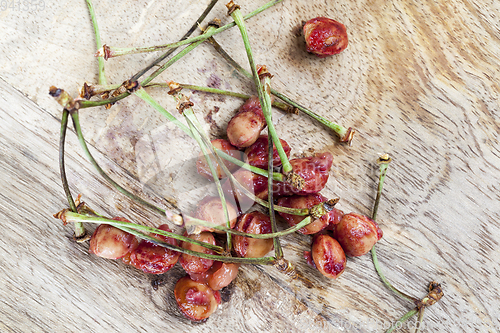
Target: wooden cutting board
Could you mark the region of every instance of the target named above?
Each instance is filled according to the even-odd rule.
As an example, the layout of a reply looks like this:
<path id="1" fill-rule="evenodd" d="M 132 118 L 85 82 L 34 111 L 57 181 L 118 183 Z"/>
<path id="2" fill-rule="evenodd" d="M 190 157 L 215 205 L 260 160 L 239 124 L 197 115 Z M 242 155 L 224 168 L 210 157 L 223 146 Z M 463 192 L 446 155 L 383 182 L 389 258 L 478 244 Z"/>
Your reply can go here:
<path id="1" fill-rule="evenodd" d="M 376 247 L 385 276 L 397 287 L 419 298 L 424 296 L 430 280 L 441 282 L 446 296 L 426 311 L 423 332 L 495 332 L 500 330 L 499 273 L 498 269 L 500 168 L 499 121 L 500 5 L 494 1 L 290 1 L 286 0 L 247 22 L 256 62 L 267 65 L 274 76 L 272 86 L 330 120 L 357 129 L 352 148 L 340 143 L 333 133 L 307 116 L 273 112 L 277 133 L 291 144 L 293 157 L 329 150 L 335 158 L 324 196 L 341 198 L 339 209 L 370 215 L 376 192 L 377 158 L 387 151 L 392 157 L 378 218 L 385 235 Z M 206 323 L 196 324 L 182 317 L 175 304 L 172 287 L 184 272 L 178 266 L 160 277 L 148 275 L 118 262 L 89 255 L 87 245 L 72 241 L 72 229 L 51 216 L 66 206 L 58 169 L 58 144 L 61 108 L 47 93 L 52 84 L 76 96 L 84 82 L 97 82 L 95 44 L 89 14 L 84 0 L 62 2 L 48 1 L 28 4 L 3 1 L 0 10 L 0 219 L 0 332 L 159 332 L 381 332 L 413 307 L 383 286 L 374 269 L 369 255 L 349 259 L 345 273 L 338 280 L 329 280 L 305 263 L 302 252 L 309 249 L 311 237 L 297 234 L 283 238 L 284 254 L 312 284 L 286 277 L 270 266 L 243 266 L 236 280 L 222 292 L 223 303 Z M 197 145 L 139 99 L 131 96 L 107 110 L 102 107 L 80 111 L 83 131 L 95 157 L 115 180 L 141 197 L 168 208 L 187 210 L 212 188 L 194 173 L 193 160 L 198 155 Z M 103 42 L 111 46 L 128 47 L 161 44 L 178 40 L 206 7 L 209 0 L 171 1 L 104 1 L 94 3 Z M 71 190 L 97 211 L 110 216 L 122 216 L 154 227 L 167 221 L 113 190 L 89 165 L 71 129 L 67 139 L 67 169 Z M 205 43 L 163 73 L 158 81 L 171 80 L 253 94 L 252 83 L 240 76 Z M 300 30 L 303 21 L 323 15 L 345 23 L 349 37 L 349 47 L 338 55 L 320 60 L 306 52 Z M 228 121 L 243 101 L 234 98 L 187 92 L 195 104 L 195 111 L 212 138 L 223 136 Z M 107 82 L 119 84 L 154 59 L 157 53 L 126 56 L 106 61 Z M 219 42 L 239 62 L 248 68 L 239 32 L 233 28 L 216 37 Z M 152 88 L 148 92 L 168 110 L 175 112 L 175 101 L 162 89 Z M 230 22 L 223 2 L 219 2 L 208 17 Z M 266 1 L 240 2 L 244 14 L 253 10 Z"/>

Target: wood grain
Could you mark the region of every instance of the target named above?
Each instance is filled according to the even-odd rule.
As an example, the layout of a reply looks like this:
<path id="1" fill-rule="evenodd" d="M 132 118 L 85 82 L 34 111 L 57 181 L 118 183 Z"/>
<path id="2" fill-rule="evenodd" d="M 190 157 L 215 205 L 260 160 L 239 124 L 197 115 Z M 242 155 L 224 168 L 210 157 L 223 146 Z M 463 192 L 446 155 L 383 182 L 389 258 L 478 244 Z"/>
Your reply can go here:
<path id="1" fill-rule="evenodd" d="M 500 167 L 499 122 L 500 4 L 494 1 L 357 1 L 285 1 L 247 23 L 256 59 L 271 69 L 274 87 L 321 114 L 358 130 L 352 148 L 341 144 L 324 127 L 301 115 L 286 115 L 276 111 L 274 116 L 277 132 L 291 144 L 293 156 L 330 150 L 336 158 L 324 196 L 341 196 L 340 209 L 369 215 L 375 195 L 377 174 L 376 158 L 385 151 L 393 156 L 378 217 L 385 235 L 376 250 L 387 277 L 398 287 L 417 297 L 425 296 L 427 284 L 434 279 L 442 283 L 446 297 L 426 311 L 424 332 L 496 332 L 500 330 L 498 253 L 500 233 Z M 0 27 L 6 37 L 0 40 L 0 214 L 2 233 L 0 240 L 0 332 L 147 331 L 173 330 L 183 332 L 384 332 L 383 324 L 391 323 L 413 307 L 387 290 L 377 277 L 369 256 L 349 259 L 345 273 L 336 281 L 328 280 L 306 264 L 301 254 L 310 247 L 310 237 L 296 234 L 283 239 L 285 255 L 312 284 L 287 278 L 271 267 L 244 266 L 237 279 L 223 294 L 223 304 L 205 324 L 194 324 L 183 318 L 176 308 L 171 290 L 183 272 L 178 266 L 163 276 L 158 290 L 152 289 L 152 277 L 117 262 L 90 256 L 87 245 L 73 243 L 70 228 L 50 216 L 66 206 L 60 182 L 57 155 L 61 110 L 47 93 L 50 85 L 60 86 L 75 96 L 83 82 L 96 82 L 95 46 L 85 2 L 73 0 L 64 3 L 48 2 L 44 11 L 0 11 Z M 189 211 L 203 194 L 213 190 L 194 173 L 193 161 L 198 152 L 195 144 L 138 99 L 128 98 L 109 109 L 99 108 L 81 111 L 83 131 L 94 155 L 112 177 L 142 197 L 169 208 Z M 106 0 L 95 4 L 104 43 L 123 47 L 152 45 L 177 40 L 210 1 L 194 0 L 179 4 L 174 1 L 123 1 L 120 5 Z M 67 167 L 71 188 L 95 209 L 110 216 L 119 215 L 154 227 L 166 221 L 117 193 L 97 175 L 83 155 L 72 130 L 67 141 Z M 160 79 L 214 86 L 252 94 L 252 83 L 239 77 L 208 45 L 202 45 L 162 75 Z M 306 53 L 299 31 L 301 22 L 316 16 L 327 16 L 342 21 L 348 29 L 350 43 L 346 51 L 332 58 L 318 59 Z M 227 122 L 241 103 L 238 99 L 194 93 L 195 110 L 213 137 L 223 135 Z M 109 83 L 119 83 L 153 59 L 155 55 L 136 55 L 109 60 L 106 64 Z M 232 28 L 216 38 L 241 64 L 246 64 L 238 31 Z M 176 103 L 160 89 L 148 90 L 166 108 L 173 111 Z M 218 17 L 229 23 L 222 1 L 209 17 Z M 246 13 L 266 1 L 242 4 Z"/>

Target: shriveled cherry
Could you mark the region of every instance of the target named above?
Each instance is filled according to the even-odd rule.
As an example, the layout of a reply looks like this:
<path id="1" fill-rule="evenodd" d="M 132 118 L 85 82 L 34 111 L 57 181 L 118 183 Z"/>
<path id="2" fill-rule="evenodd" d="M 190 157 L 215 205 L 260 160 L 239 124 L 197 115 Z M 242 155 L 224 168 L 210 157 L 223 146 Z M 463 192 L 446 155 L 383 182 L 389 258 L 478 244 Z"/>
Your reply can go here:
<path id="1" fill-rule="evenodd" d="M 323 153 L 318 153 L 311 157 L 294 159 L 290 160 L 290 164 L 292 165 L 293 171 L 304 179 L 304 184 L 301 190 L 296 189 L 287 183 L 283 182 L 274 182 L 273 187 L 273 191 L 275 195 L 280 196 L 286 195 L 289 196 L 294 194 L 303 195 L 318 193 L 325 187 L 329 177 L 329 172 L 333 163 L 333 155 L 328 152 Z"/>
<path id="2" fill-rule="evenodd" d="M 146 240 L 141 240 L 138 247 L 133 251 L 131 252 L 130 256 L 124 256 L 123 261 L 147 273 L 158 274 L 164 273 L 173 267 L 176 263 L 180 255 L 180 253 L 155 244 Z M 156 234 L 152 234 L 151 236 L 172 245 L 177 245 L 177 241 L 175 239 Z M 171 229 L 165 224 L 157 228 L 171 233 Z"/>
<path id="3" fill-rule="evenodd" d="M 233 246 L 235 251 L 240 257 L 255 258 L 264 256 L 273 249 L 273 239 L 258 239 L 234 235 L 233 236 Z M 270 217 L 258 211 L 254 211 L 243 215 L 239 218 L 235 230 L 253 234 L 264 234 L 272 232 Z"/>
<path id="4" fill-rule="evenodd" d="M 219 226 L 226 226 L 226 221 L 223 207 L 221 199 L 217 197 L 213 197 L 209 196 L 204 198 L 199 204 L 195 212 L 194 217 L 203 220 L 207 221 Z M 236 224 L 237 216 L 238 216 L 236 208 L 230 203 L 226 201 L 228 213 L 231 229 Z M 196 231 L 207 231 L 219 233 L 224 233 L 221 231 L 219 231 L 213 228 L 202 226 L 198 226 Z"/>
<path id="5" fill-rule="evenodd" d="M 312 242 L 311 255 L 316 267 L 324 276 L 335 279 L 343 272 L 346 266 L 346 257 L 342 247 L 337 240 L 326 234 L 321 234 L 314 237 Z"/>
<path id="6" fill-rule="evenodd" d="M 249 147 L 245 151 L 245 158 L 248 164 L 260 168 L 267 170 L 269 157 L 268 135 L 260 135 L 256 142 Z M 273 166 L 281 166 L 281 160 L 275 145 L 273 143 Z M 288 158 L 290 155 L 291 148 L 285 140 L 280 139 L 283 148 Z"/>
<path id="7" fill-rule="evenodd" d="M 253 96 L 245 102 L 240 108 L 237 114 L 229 121 L 227 128 L 227 136 L 231 144 L 239 148 L 243 148 L 251 146 L 256 141 L 259 136 L 261 131 L 265 128 L 266 124 L 264 116 L 258 97 Z"/>
<path id="8" fill-rule="evenodd" d="M 327 201 L 327 198 L 318 193 L 302 196 L 296 195 L 288 197 L 283 197 L 278 200 L 278 205 L 285 207 L 301 209 L 306 208 L 310 208 L 320 203 Z M 304 234 L 313 234 L 318 232 L 322 230 L 328 226 L 329 222 L 330 214 L 326 214 L 321 217 L 311 222 L 311 223 L 300 229 L 298 231 Z M 301 216 L 283 213 L 279 212 L 280 215 L 287 221 L 290 226 L 294 226 L 304 219 L 306 216 Z"/>
<path id="9" fill-rule="evenodd" d="M 188 274 L 195 273 L 202 273 L 207 271 L 213 264 L 213 260 L 204 258 L 202 258 L 183 253 L 179 258 L 179 262 L 183 268 Z M 197 240 L 209 244 L 214 245 L 216 244 L 214 236 L 209 232 L 201 232 L 203 233 L 189 235 L 188 237 L 194 240 Z M 188 242 L 181 242 L 181 247 L 185 249 L 208 254 L 215 254 L 212 250 L 206 248 L 200 245 L 193 244 Z"/>
<path id="10" fill-rule="evenodd" d="M 91 238 L 90 243 L 89 252 L 101 257 L 109 259 L 118 259 L 123 257 L 135 249 L 139 243 L 135 236 L 110 225 L 104 224 L 100 224 L 95 230 Z M 113 218 L 117 220 L 126 222 L 130 222 L 128 220 L 121 218 Z"/>
<path id="11" fill-rule="evenodd" d="M 211 140 L 212 145 L 216 148 L 237 159 L 241 159 L 242 155 L 240 151 L 226 140 L 222 139 Z M 214 180 L 210 169 L 205 157 L 200 153 L 196 164 L 198 173 L 209 180 Z M 210 154 L 209 156 L 216 170 L 219 179 L 226 177 L 225 173 L 216 161 L 216 159 Z M 231 171 L 235 171 L 238 167 L 238 166 L 230 162 L 223 159 L 225 166 Z"/>
<path id="12" fill-rule="evenodd" d="M 207 271 L 203 273 L 194 274 L 189 274 L 192 280 L 202 283 L 207 285 L 214 290 L 220 290 L 228 285 L 236 278 L 240 264 L 232 263 L 224 263 L 219 261 L 215 261 L 211 268 Z"/>
<path id="13" fill-rule="evenodd" d="M 202 283 L 194 281 L 188 276 L 183 276 L 176 284 L 174 290 L 174 295 L 179 308 L 183 315 L 193 321 L 204 321 L 216 310 L 221 301 L 219 292 L 213 290 L 208 286 Z"/>
<path id="14" fill-rule="evenodd" d="M 334 236 L 340 244 L 348 256 L 360 256 L 368 253 L 378 240 L 381 239 L 383 234 L 377 223 L 371 219 L 363 215 L 354 213 L 350 213 L 343 216 L 339 224 L 336 225 L 334 231 Z"/>
<path id="15" fill-rule="evenodd" d="M 307 51 L 316 55 L 321 58 L 340 53 L 348 46 L 348 38 L 345 26 L 340 22 L 324 17 L 318 17 L 310 20 L 304 24 L 303 31 L 306 43 Z"/>

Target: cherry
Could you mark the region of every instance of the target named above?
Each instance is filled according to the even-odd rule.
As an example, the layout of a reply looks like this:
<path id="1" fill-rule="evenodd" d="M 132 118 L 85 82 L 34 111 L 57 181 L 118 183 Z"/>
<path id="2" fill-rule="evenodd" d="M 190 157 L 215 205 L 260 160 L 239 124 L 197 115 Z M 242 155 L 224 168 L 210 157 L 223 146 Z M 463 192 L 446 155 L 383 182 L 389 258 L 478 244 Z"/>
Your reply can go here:
<path id="1" fill-rule="evenodd" d="M 316 267 L 324 276 L 335 279 L 343 272 L 346 266 L 346 257 L 343 249 L 338 241 L 326 234 L 320 234 L 313 238 L 311 253 L 312 259 Z"/>
<path id="2" fill-rule="evenodd" d="M 241 152 L 237 150 L 237 148 L 230 144 L 227 140 L 221 139 L 211 140 L 212 145 L 216 148 L 237 159 L 241 159 Z M 208 179 L 213 181 L 213 177 L 210 169 L 205 157 L 200 153 L 196 164 L 198 173 L 204 177 Z M 225 173 L 216 161 L 216 159 L 210 154 L 209 156 L 212 162 L 216 169 L 217 175 L 219 179 L 226 177 Z M 238 166 L 228 161 L 224 160 L 224 163 L 230 171 L 235 171 L 238 167 Z"/>
<path id="3" fill-rule="evenodd" d="M 174 295 L 179 308 L 183 315 L 193 321 L 204 321 L 215 311 L 220 303 L 220 293 L 211 289 L 210 287 L 202 283 L 194 281 L 188 276 L 184 276 L 178 280 L 174 288 Z"/>
<path id="4" fill-rule="evenodd" d="M 329 177 L 329 172 L 333 163 L 333 155 L 328 152 L 323 153 L 318 153 L 311 157 L 293 159 L 289 161 L 293 168 L 293 171 L 304 179 L 304 184 L 301 190 L 294 189 L 290 184 L 283 182 L 275 182 L 273 185 L 273 191 L 276 196 L 291 195 L 295 194 L 302 195 L 312 194 L 320 192 L 325 186 Z"/>
<path id="5" fill-rule="evenodd" d="M 345 26 L 340 22 L 324 17 L 318 17 L 310 20 L 304 24 L 303 31 L 307 47 L 307 51 L 316 55 L 321 58 L 340 53 L 348 46 L 348 39 Z"/>
<path id="6" fill-rule="evenodd" d="M 197 274 L 193 273 L 189 274 L 192 280 L 202 283 L 207 285 L 214 290 L 220 290 L 228 285 L 236 278 L 240 264 L 230 263 L 224 263 L 216 260 L 207 272 Z"/>
<path id="7" fill-rule="evenodd" d="M 123 261 L 147 273 L 158 274 L 165 273 L 175 265 L 180 255 L 180 253 L 163 247 L 146 240 L 141 240 L 137 248 L 129 254 L 129 256 L 124 256 Z M 172 245 L 177 245 L 177 240 L 157 234 L 152 234 L 151 236 Z M 171 232 L 170 228 L 165 224 L 158 227 L 158 229 Z"/>
<path id="8" fill-rule="evenodd" d="M 318 193 L 304 196 L 295 195 L 293 196 L 279 198 L 277 204 L 280 206 L 301 209 L 306 208 L 310 208 L 320 203 L 327 201 L 327 198 Z M 321 217 L 313 221 L 306 226 L 298 230 L 301 234 L 313 234 L 318 232 L 322 230 L 328 226 L 330 218 L 330 214 L 326 214 Z M 290 226 L 294 226 L 304 219 L 306 216 L 301 216 L 283 213 L 279 212 L 280 216 L 281 216 L 287 221 Z"/>
<path id="9" fill-rule="evenodd" d="M 194 214 L 194 217 L 203 220 L 213 223 L 215 225 L 226 226 L 226 221 L 223 206 L 220 198 L 208 196 L 203 199 L 199 204 Z M 236 209 L 233 205 L 228 202 L 226 202 L 231 229 L 236 223 L 238 214 Z M 224 233 L 221 231 L 219 231 L 213 228 L 202 226 L 197 226 L 197 231 L 207 231 L 219 233 Z"/>
<path id="10" fill-rule="evenodd" d="M 233 236 L 233 247 L 235 251 L 240 257 L 255 258 L 264 256 L 273 249 L 273 239 L 258 239 L 234 235 Z M 239 218 L 235 230 L 255 234 L 264 234 L 272 232 L 270 217 L 258 211 L 254 211 L 243 215 Z"/>
<path id="11" fill-rule="evenodd" d="M 207 271 L 213 264 L 213 260 L 204 258 L 202 258 L 182 253 L 179 259 L 179 262 L 183 268 L 188 274 L 195 273 L 202 273 Z M 199 234 L 193 234 L 188 236 L 189 238 L 200 241 L 210 244 L 214 245 L 216 244 L 214 236 L 209 232 L 203 232 Z M 199 252 L 209 254 L 215 254 L 212 250 L 206 248 L 200 245 L 193 244 L 188 242 L 182 242 L 181 245 L 182 248 Z"/>
<path id="12" fill-rule="evenodd" d="M 89 252 L 101 257 L 109 259 L 118 259 L 123 257 L 135 249 L 139 244 L 135 236 L 110 225 L 104 224 L 100 224 L 95 230 L 91 238 L 90 243 Z M 115 217 L 114 220 L 129 222 L 127 219 Z"/>
<path id="13" fill-rule="evenodd" d="M 368 253 L 378 240 L 381 239 L 383 234 L 377 223 L 373 220 L 363 215 L 354 213 L 350 213 L 343 216 L 340 222 L 335 227 L 334 232 L 334 236 L 340 244 L 348 256 L 360 256 Z"/>
<path id="14" fill-rule="evenodd" d="M 240 108 L 238 113 L 234 116 L 232 118 L 228 124 L 227 129 L 227 136 L 231 144 L 239 148 L 243 148 L 251 146 L 257 139 L 262 129 L 266 127 L 266 122 L 264 116 L 258 97 L 253 96 L 245 102 Z"/>
<path id="15" fill-rule="evenodd" d="M 260 135 L 256 142 L 249 147 L 245 151 L 245 158 L 248 164 L 263 169 L 267 170 L 268 166 L 269 154 L 268 135 Z M 275 145 L 273 143 L 273 166 L 281 166 L 281 160 Z M 291 149 L 287 142 L 284 140 L 280 139 L 283 148 L 288 158 L 289 158 Z"/>

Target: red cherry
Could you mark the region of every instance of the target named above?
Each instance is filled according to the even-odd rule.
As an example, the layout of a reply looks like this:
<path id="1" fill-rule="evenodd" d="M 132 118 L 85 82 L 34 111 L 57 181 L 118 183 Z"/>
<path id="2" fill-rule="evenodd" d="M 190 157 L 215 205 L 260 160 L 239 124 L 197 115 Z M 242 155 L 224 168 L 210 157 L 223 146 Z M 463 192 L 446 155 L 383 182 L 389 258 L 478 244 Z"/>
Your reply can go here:
<path id="1" fill-rule="evenodd" d="M 147 273 L 156 274 L 161 274 L 166 272 L 175 265 L 180 255 L 180 253 L 155 244 L 146 240 L 141 240 L 138 247 L 128 256 L 124 257 L 123 261 Z M 177 241 L 174 239 L 156 234 L 152 234 L 151 236 L 164 241 L 172 245 L 177 245 Z M 170 228 L 166 224 L 158 227 L 158 229 L 171 232 Z"/>
<path id="2" fill-rule="evenodd" d="M 340 53 L 348 46 L 348 39 L 345 26 L 340 22 L 324 17 L 318 17 L 308 21 L 304 24 L 303 31 L 307 47 L 307 51 L 316 55 L 321 58 Z"/>
<path id="3" fill-rule="evenodd" d="M 220 302 L 220 295 L 218 291 L 214 291 L 208 286 L 202 283 L 194 281 L 188 276 L 185 276 L 178 280 L 174 289 L 174 296 L 181 312 L 189 319 L 195 321 L 204 321 L 216 310 L 218 305 Z"/>

